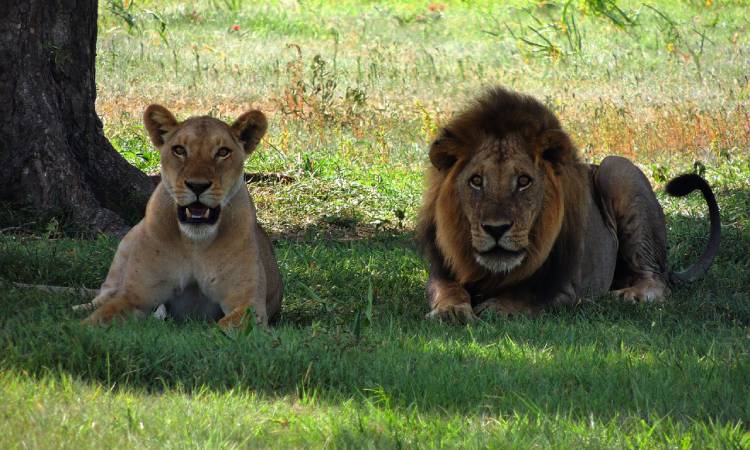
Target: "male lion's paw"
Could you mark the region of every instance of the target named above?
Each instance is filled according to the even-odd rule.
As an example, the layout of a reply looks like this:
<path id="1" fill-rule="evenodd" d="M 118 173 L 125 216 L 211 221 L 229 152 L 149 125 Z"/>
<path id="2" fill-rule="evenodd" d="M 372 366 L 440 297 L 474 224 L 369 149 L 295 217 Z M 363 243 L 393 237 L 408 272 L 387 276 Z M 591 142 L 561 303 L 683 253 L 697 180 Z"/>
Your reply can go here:
<path id="1" fill-rule="evenodd" d="M 664 301 L 665 297 L 671 293 L 664 283 L 656 280 L 648 279 L 646 280 L 641 280 L 634 285 L 626 288 L 613 291 L 614 295 L 623 300 L 630 303 L 649 302 L 659 302 Z"/>
<path id="2" fill-rule="evenodd" d="M 478 319 L 469 303 L 460 303 L 462 304 L 448 305 L 439 305 L 430 311 L 425 317 L 431 320 L 438 320 L 442 322 L 459 323 L 472 323 L 478 320 Z"/>
<path id="3" fill-rule="evenodd" d="M 492 298 L 478 305 L 474 310 L 477 316 L 482 317 L 494 316 L 507 317 L 519 315 L 531 315 L 536 312 L 533 308 L 521 303 Z"/>

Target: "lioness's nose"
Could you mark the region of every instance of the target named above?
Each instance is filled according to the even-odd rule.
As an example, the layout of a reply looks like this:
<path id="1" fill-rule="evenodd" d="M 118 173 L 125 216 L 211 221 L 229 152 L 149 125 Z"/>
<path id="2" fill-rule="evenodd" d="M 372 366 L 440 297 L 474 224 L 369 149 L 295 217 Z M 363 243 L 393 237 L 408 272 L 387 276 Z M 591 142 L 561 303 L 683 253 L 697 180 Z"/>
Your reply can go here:
<path id="1" fill-rule="evenodd" d="M 497 225 L 483 224 L 481 225 L 484 231 L 494 238 L 495 240 L 499 240 L 511 227 L 513 223 L 509 223 L 505 224 Z"/>
<path id="2" fill-rule="evenodd" d="M 185 181 L 185 185 L 198 196 L 203 192 L 207 190 L 212 184 L 211 182 L 193 182 Z"/>

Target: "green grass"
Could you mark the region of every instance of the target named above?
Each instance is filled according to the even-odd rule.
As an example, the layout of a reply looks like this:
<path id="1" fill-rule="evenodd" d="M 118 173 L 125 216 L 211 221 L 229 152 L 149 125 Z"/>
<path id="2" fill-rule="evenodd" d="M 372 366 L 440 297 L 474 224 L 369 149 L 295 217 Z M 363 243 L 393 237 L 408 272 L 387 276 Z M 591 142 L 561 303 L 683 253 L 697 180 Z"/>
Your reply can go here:
<path id="1" fill-rule="evenodd" d="M 82 327 L 70 306 L 84 300 L 78 296 L 45 294 L 3 286 L 2 348 L 0 390 L 3 395 L 1 433 L 18 438 L 7 442 L 43 447 L 63 442 L 70 447 L 103 445 L 154 446 L 302 446 L 365 447 L 428 446 L 611 447 L 746 448 L 750 441 L 746 426 L 750 411 L 750 356 L 747 345 L 750 310 L 748 228 L 731 225 L 748 221 L 746 193 L 719 195 L 720 204 L 736 206 L 736 217 L 724 212 L 726 243 L 708 277 L 676 293 L 663 305 L 626 306 L 606 297 L 578 309 L 528 319 L 491 320 L 469 328 L 424 322 L 424 265 L 407 234 L 378 234 L 374 239 L 281 239 L 275 244 L 286 287 L 284 314 L 278 327 L 227 336 L 210 324 L 192 323 L 181 326 L 151 319 L 104 328 Z M 93 241 L 7 236 L 0 239 L 0 265 L 6 280 L 94 287 L 103 277 L 117 242 L 104 237 Z M 695 257 L 705 240 L 705 223 L 678 211 L 700 211 L 700 201 L 668 202 L 672 262 L 679 267 Z"/>
<path id="2" fill-rule="evenodd" d="M 97 73 L 99 110 L 109 139 L 128 160 L 145 171 L 157 171 L 159 161 L 139 121 L 148 103 L 161 102 L 181 117 L 209 113 L 229 121 L 251 106 L 263 108 L 271 120 L 268 134 L 248 163 L 247 170 L 291 174 L 295 182 L 251 184 L 261 222 L 272 234 L 285 285 L 284 308 L 279 326 L 226 335 L 210 324 L 148 320 L 101 328 L 84 327 L 70 307 L 86 298 L 14 288 L 12 282 L 95 287 L 103 281 L 117 243 L 113 238 L 79 239 L 65 235 L 66 224 L 56 222 L 0 232 L 0 352 L 0 447 L 259 447 L 750 448 L 750 256 L 750 131 L 748 127 L 750 12 L 747 2 L 616 2 L 508 2 L 324 2 L 199 0 L 192 2 L 100 1 Z M 613 153 L 633 158 L 657 188 L 667 216 L 671 266 L 684 267 L 700 255 L 707 238 L 706 207 L 698 195 L 677 201 L 662 196 L 660 188 L 670 176 L 699 169 L 715 188 L 722 211 L 723 242 L 715 264 L 704 279 L 674 292 L 665 304 L 628 306 L 604 296 L 577 309 L 512 320 L 495 319 L 466 327 L 426 323 L 426 267 L 413 242 L 413 227 L 421 196 L 427 145 L 436 128 L 483 86 L 497 82 L 537 95 L 555 110 L 590 162 Z"/>
<path id="3" fill-rule="evenodd" d="M 182 326 L 150 320 L 103 328 L 82 327 L 69 307 L 83 300 L 73 295 L 43 295 L 5 285 L 2 350 L 0 385 L 3 395 L 3 435 L 20 437 L 16 442 L 46 446 L 59 441 L 70 447 L 95 443 L 141 445 L 357 446 L 390 447 L 397 445 L 611 447 L 665 446 L 688 447 L 745 447 L 749 444 L 745 425 L 750 413 L 750 361 L 747 347 L 750 301 L 747 259 L 735 259 L 732 251 L 723 252 L 710 277 L 676 293 L 666 305 L 626 306 L 606 297 L 575 311 L 544 315 L 535 319 L 494 320 L 469 328 L 424 322 L 424 265 L 405 237 L 382 237 L 374 241 L 278 242 L 277 250 L 287 289 L 282 323 L 270 331 L 258 330 L 227 337 L 211 325 L 194 323 Z M 24 281 L 92 285 L 103 276 L 115 242 L 50 241 L 17 237 L 2 239 L 4 277 Z M 693 219 L 671 218 L 684 240 L 697 234 Z M 746 235 L 728 237 L 745 249 L 750 240 Z M 371 317 L 367 318 L 369 282 L 373 287 Z"/>

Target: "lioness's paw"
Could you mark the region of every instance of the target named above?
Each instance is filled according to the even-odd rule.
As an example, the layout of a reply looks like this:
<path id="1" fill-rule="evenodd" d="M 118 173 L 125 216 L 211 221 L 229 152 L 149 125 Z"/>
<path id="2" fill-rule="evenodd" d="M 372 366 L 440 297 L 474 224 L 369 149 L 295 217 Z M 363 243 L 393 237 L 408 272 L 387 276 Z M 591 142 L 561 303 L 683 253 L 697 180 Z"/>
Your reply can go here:
<path id="1" fill-rule="evenodd" d="M 108 325 L 120 317 L 117 316 L 111 317 L 107 317 L 103 315 L 94 313 L 81 321 L 82 324 L 95 326 L 98 325 Z"/>
<path id="2" fill-rule="evenodd" d="M 470 323 L 474 322 L 478 319 L 469 303 L 460 303 L 462 304 L 450 305 L 439 305 L 430 311 L 426 316 L 427 319 L 438 320 L 443 322 L 460 323 Z"/>
<path id="3" fill-rule="evenodd" d="M 105 325 L 112 321 L 113 317 L 108 315 L 103 314 L 101 309 L 97 309 L 87 317 L 81 321 L 82 324 L 93 325 Z"/>
<path id="4" fill-rule="evenodd" d="M 254 321 L 254 324 L 263 327 L 268 327 L 268 319 L 266 314 L 250 313 L 246 311 L 236 311 L 238 312 L 233 312 L 225 316 L 218 321 L 218 326 L 226 331 L 233 329 L 240 329 L 243 327 L 247 327 L 247 320 Z"/>
<path id="5" fill-rule="evenodd" d="M 117 321 L 122 321 L 132 317 L 142 319 L 147 315 L 144 311 L 133 306 L 133 302 L 126 299 L 118 299 L 116 300 L 111 300 L 101 305 L 86 318 L 81 323 L 96 325 L 105 325 Z"/>
<path id="6" fill-rule="evenodd" d="M 78 304 L 71 307 L 73 311 L 91 311 L 95 309 L 96 305 L 92 302 L 87 302 L 89 303 Z"/>
<path id="7" fill-rule="evenodd" d="M 96 325 L 100 323 L 96 319 L 91 316 L 89 316 L 84 319 L 81 320 L 80 323 L 86 325 Z"/>

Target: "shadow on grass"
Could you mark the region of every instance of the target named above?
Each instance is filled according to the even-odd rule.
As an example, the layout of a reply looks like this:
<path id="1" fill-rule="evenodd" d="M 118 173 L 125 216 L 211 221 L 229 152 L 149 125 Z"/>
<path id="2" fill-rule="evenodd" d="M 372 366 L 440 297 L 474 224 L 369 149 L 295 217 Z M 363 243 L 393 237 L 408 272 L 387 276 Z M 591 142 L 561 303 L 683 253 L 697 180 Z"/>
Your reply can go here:
<path id="1" fill-rule="evenodd" d="M 582 420 L 591 415 L 605 419 L 628 415 L 650 418 L 668 415 L 681 420 L 702 419 L 746 423 L 750 416 L 746 390 L 750 380 L 746 332 L 750 317 L 750 262 L 746 250 L 750 241 L 746 227 L 726 221 L 724 240 L 716 262 L 705 279 L 677 291 L 665 305 L 627 306 L 605 297 L 573 311 L 546 314 L 532 319 L 494 320 L 471 327 L 449 326 L 424 322 L 426 308 L 423 286 L 427 271 L 408 233 L 380 235 L 372 239 L 332 240 L 328 239 L 278 240 L 275 245 L 287 288 L 281 326 L 268 331 L 255 330 L 226 337 L 210 324 L 192 323 L 182 326 L 150 320 L 97 328 L 83 327 L 69 307 L 80 298 L 15 290 L 6 284 L 0 305 L 6 313 L 0 319 L 0 368 L 40 376 L 67 374 L 97 384 L 157 393 L 173 389 L 252 390 L 271 397 L 314 395 L 322 403 L 358 399 L 385 407 L 407 408 L 415 404 L 421 411 L 503 415 L 522 413 L 571 416 Z M 58 283 L 81 271 L 78 281 L 88 285 L 108 264 L 114 242 L 103 240 L 91 242 L 48 241 L 12 242 L 3 236 L 2 278 L 31 282 Z M 670 261 L 679 268 L 688 265 L 704 249 L 707 227 L 704 220 L 669 214 Z M 366 316 L 372 297 L 372 324 Z"/>
<path id="2" fill-rule="evenodd" d="M 360 218 L 342 217 L 326 217 L 320 218 L 317 222 L 308 224 L 303 227 L 296 226 L 287 228 L 282 232 L 269 231 L 269 235 L 274 242 L 312 242 L 324 240 L 329 241 L 346 242 L 362 240 L 389 241 L 400 241 L 414 243 L 413 231 L 404 227 L 389 223 L 373 224 L 363 223 Z"/>
<path id="3" fill-rule="evenodd" d="M 376 310 L 374 323 L 363 322 L 358 332 L 352 324 L 318 323 L 303 327 L 286 321 L 271 331 L 254 330 L 225 337 L 214 325 L 193 323 L 182 326 L 150 320 L 97 328 L 81 326 L 68 307 L 76 299 L 63 296 L 39 296 L 11 290 L 2 308 L 14 311 L 0 320 L 3 333 L 0 367 L 20 371 L 36 377 L 67 375 L 103 386 L 157 393 L 178 389 L 188 393 L 205 388 L 216 391 L 249 390 L 271 397 L 313 397 L 326 404 L 351 399 L 375 404 L 383 408 L 416 408 L 429 413 L 562 415 L 583 420 L 591 415 L 603 420 L 624 416 L 651 418 L 668 415 L 678 420 L 748 421 L 750 406 L 744 400 L 750 380 L 750 361 L 746 346 L 746 328 L 715 317 L 705 321 L 695 320 L 678 307 L 627 307 L 608 301 L 584 310 L 509 321 L 497 320 L 466 328 L 427 323 L 418 316 L 399 316 Z M 681 299 L 689 306 L 697 307 L 687 299 Z"/>
<path id="4" fill-rule="evenodd" d="M 415 405 L 422 411 L 442 413 L 509 415 L 521 413 L 553 415 L 560 414 L 582 420 L 592 414 L 602 420 L 624 415 L 743 421 L 750 417 L 747 403 L 741 400 L 750 379 L 750 368 L 741 333 L 729 331 L 709 336 L 694 329 L 677 335 L 674 328 L 644 339 L 642 329 L 622 326 L 607 330 L 606 324 L 575 324 L 575 332 L 567 332 L 563 324 L 522 323 L 533 335 L 518 329 L 518 324 L 507 326 L 502 334 L 493 326 L 475 328 L 471 332 L 393 320 L 367 330 L 356 340 L 350 333 L 333 330 L 315 331 L 290 327 L 228 338 L 208 326 L 175 327 L 158 323 L 131 323 L 107 329 L 86 329 L 69 320 L 63 322 L 47 320 L 22 326 L 15 320 L 5 321 L 14 337 L 6 339 L 2 366 L 37 376 L 64 374 L 105 386 L 158 393 L 173 389 L 252 390 L 267 396 L 312 396 L 324 403 L 351 399 L 373 402 L 384 408 L 407 408 Z"/>

